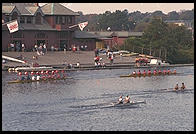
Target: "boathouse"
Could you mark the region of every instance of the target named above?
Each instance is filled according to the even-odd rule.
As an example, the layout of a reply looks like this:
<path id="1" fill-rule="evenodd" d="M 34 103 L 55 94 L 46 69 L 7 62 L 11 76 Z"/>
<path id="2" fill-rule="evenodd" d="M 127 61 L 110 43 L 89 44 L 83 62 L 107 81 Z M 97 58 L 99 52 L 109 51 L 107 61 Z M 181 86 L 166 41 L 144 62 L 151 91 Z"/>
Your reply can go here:
<path id="1" fill-rule="evenodd" d="M 62 50 L 65 46 L 67 49 L 70 48 L 73 42 L 74 32 L 77 28 L 71 28 L 70 30 L 69 26 L 75 25 L 75 17 L 79 15 L 79 14 L 73 11 L 58 3 L 49 3 L 41 7 L 40 7 L 38 3 L 2 3 L 2 22 L 6 23 L 7 22 L 17 19 L 19 26 L 19 30 L 16 32 L 10 34 L 6 25 L 2 25 L 2 47 L 3 51 L 7 51 L 8 45 L 8 44 L 13 43 L 16 45 L 20 45 L 23 43 L 30 52 L 36 43 L 39 47 L 40 44 L 46 44 L 48 50 L 52 45 L 57 48 Z"/>

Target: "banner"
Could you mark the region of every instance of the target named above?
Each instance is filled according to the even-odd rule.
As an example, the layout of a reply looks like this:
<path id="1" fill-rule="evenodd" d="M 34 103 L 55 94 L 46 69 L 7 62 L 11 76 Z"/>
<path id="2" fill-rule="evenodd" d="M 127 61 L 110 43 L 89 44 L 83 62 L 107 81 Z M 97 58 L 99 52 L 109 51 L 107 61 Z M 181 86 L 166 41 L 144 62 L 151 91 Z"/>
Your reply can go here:
<path id="1" fill-rule="evenodd" d="M 16 19 L 15 21 L 8 23 L 7 26 L 11 34 L 12 33 L 18 31 L 18 23 Z"/>
<path id="2" fill-rule="evenodd" d="M 88 24 L 88 20 L 87 22 L 79 23 L 78 25 L 81 31 L 83 31 L 84 27 L 86 27 Z"/>

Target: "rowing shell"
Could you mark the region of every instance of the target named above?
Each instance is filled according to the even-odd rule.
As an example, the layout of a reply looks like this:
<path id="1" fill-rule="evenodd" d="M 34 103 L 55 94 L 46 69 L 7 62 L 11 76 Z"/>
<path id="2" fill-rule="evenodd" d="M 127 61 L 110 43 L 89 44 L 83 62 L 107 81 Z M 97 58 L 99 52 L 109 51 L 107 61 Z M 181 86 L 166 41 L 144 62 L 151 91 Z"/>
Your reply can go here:
<path id="1" fill-rule="evenodd" d="M 177 73 L 163 74 L 164 73 L 159 74 L 155 74 L 151 73 L 153 74 L 140 74 L 142 75 L 134 74 L 136 75 L 132 74 L 126 75 L 122 75 L 119 77 L 146 77 L 155 76 L 168 75 L 176 75 Z"/>
<path id="2" fill-rule="evenodd" d="M 141 103 L 146 104 L 146 101 L 130 101 L 130 103 L 118 103 L 114 102 L 109 105 L 101 107 L 101 108 L 105 108 L 116 107 L 124 107 L 122 108 L 131 107 L 139 104 L 143 104 Z"/>
<path id="3" fill-rule="evenodd" d="M 62 78 L 58 78 L 54 79 L 54 78 L 47 79 L 33 80 L 19 80 L 9 81 L 8 84 L 21 83 L 26 83 L 37 82 L 48 81 L 59 80 L 63 80 L 71 78 L 72 77 L 64 77 Z"/>

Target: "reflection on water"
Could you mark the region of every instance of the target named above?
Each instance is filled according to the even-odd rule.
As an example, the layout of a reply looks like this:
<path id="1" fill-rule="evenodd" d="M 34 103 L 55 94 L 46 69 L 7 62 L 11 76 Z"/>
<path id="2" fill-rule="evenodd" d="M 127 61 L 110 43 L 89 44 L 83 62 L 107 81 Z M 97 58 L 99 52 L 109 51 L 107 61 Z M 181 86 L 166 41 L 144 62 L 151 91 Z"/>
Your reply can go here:
<path id="1" fill-rule="evenodd" d="M 132 69 L 97 70 L 91 71 L 84 71 L 68 72 L 68 76 L 73 77 L 73 79 L 69 79 L 56 81 L 19 84 L 7 84 L 7 81 L 12 80 L 15 76 L 15 74 L 9 74 L 6 72 L 2 72 L 2 124 L 3 130 L 86 130 L 163 130 L 182 131 L 193 130 L 194 120 L 193 121 L 194 113 L 194 81 L 194 67 L 176 67 L 177 72 L 182 73 L 178 75 L 150 77 L 130 78 L 120 78 L 119 75 L 125 75 L 133 71 Z M 120 108 L 108 107 L 112 102 L 116 102 L 120 95 L 130 95 L 131 100 L 146 100 L 147 104 L 142 104 L 129 108 Z M 187 88 L 192 90 L 183 93 L 165 92 L 164 89 L 171 88 L 177 83 L 181 84 L 183 81 Z"/>

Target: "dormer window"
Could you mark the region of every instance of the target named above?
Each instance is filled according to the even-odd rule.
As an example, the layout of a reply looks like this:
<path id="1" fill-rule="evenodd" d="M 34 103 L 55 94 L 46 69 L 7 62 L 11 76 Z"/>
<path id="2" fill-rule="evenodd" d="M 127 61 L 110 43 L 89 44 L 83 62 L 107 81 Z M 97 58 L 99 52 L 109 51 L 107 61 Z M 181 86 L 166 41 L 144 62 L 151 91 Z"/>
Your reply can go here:
<path id="1" fill-rule="evenodd" d="M 20 19 L 20 23 L 25 23 L 25 17 L 21 16 Z"/>
<path id="2" fill-rule="evenodd" d="M 31 24 L 32 22 L 32 17 L 27 17 L 27 23 Z"/>
<path id="3" fill-rule="evenodd" d="M 36 15 L 35 20 L 36 25 L 37 24 L 41 24 L 41 13 L 38 12 Z"/>
<path id="4" fill-rule="evenodd" d="M 17 12 L 13 12 L 12 16 L 12 20 L 13 20 L 17 19 L 18 15 L 18 13 Z"/>

